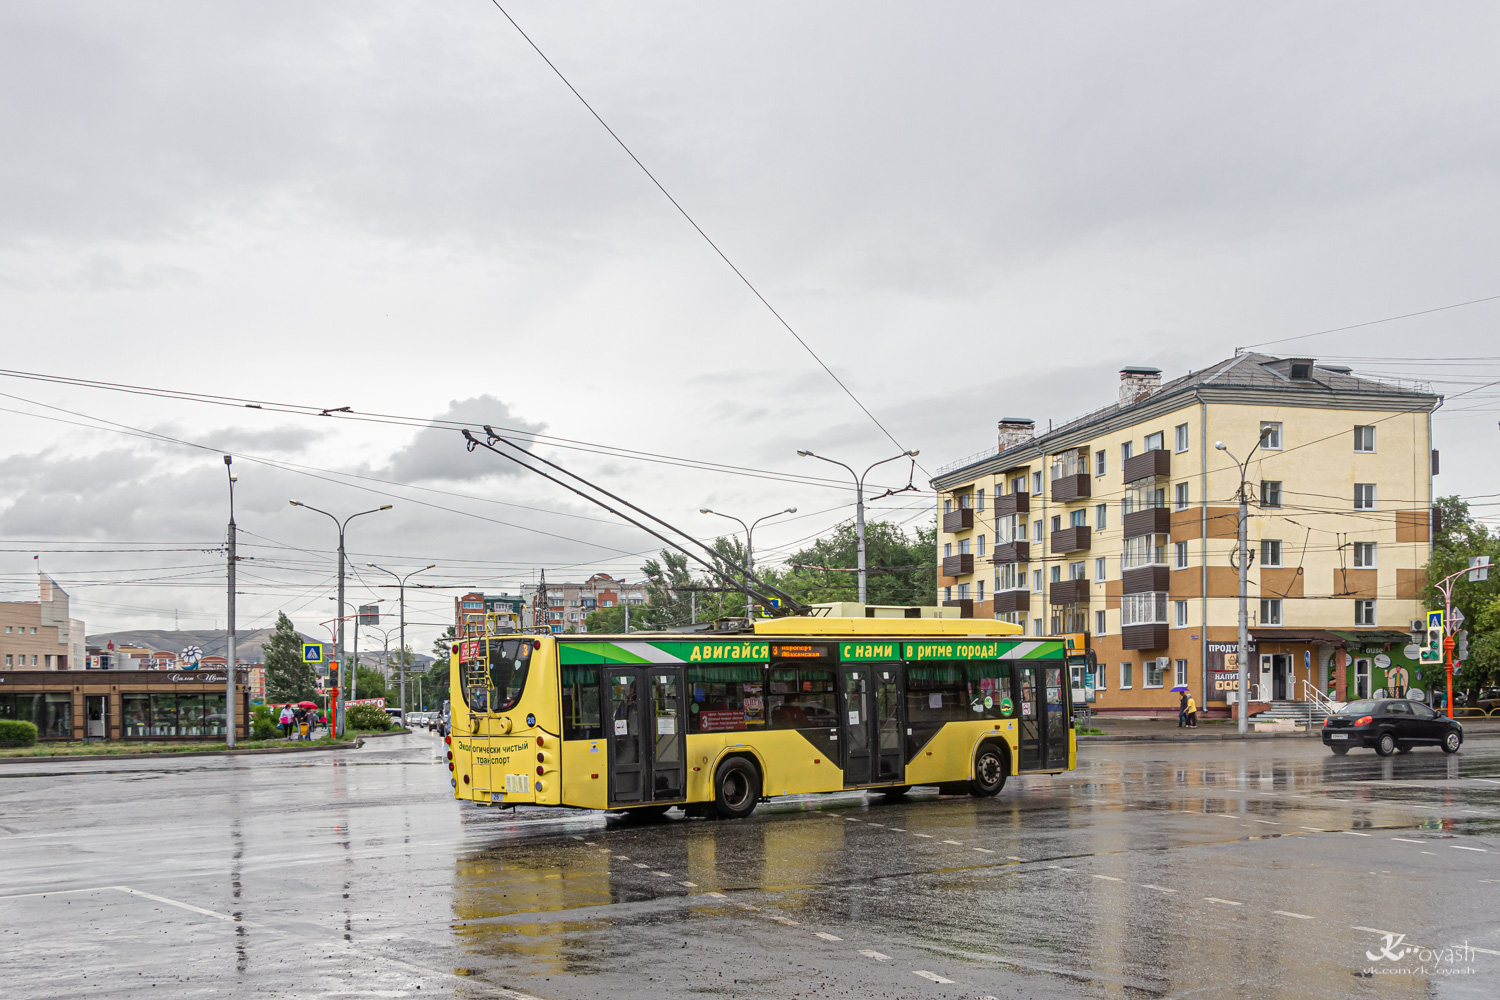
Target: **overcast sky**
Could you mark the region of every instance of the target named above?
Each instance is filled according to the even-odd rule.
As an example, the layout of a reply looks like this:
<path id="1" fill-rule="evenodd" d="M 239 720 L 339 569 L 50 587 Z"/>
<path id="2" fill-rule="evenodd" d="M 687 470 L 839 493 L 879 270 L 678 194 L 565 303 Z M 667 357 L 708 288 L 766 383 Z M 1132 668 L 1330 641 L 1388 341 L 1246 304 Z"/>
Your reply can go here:
<path id="1" fill-rule="evenodd" d="M 1063 420 L 1112 401 L 1121 364 L 1157 364 L 1169 378 L 1255 343 L 1498 295 L 1500 9 L 1489 3 L 1412 4 L 513 4 L 510 13 L 685 208 L 905 448 L 918 448 L 927 471 L 993 446 L 998 416 Z M 0 3 L 0 312 L 6 369 L 385 414 L 474 420 L 576 440 L 800 476 L 839 473 L 794 453 L 807 447 L 862 467 L 898 450 L 716 256 L 488 0 L 417 4 L 110 2 Z M 443 432 L 0 378 L 0 599 L 35 599 L 32 554 L 71 592 L 90 629 L 223 626 L 222 561 L 213 553 L 227 517 L 222 451 L 233 451 L 245 555 L 241 626 L 266 625 L 282 607 L 309 633 L 331 615 L 332 525 L 288 498 L 342 513 L 395 504 L 350 526 L 353 598 L 371 598 L 369 561 L 403 571 L 438 562 L 408 606 L 412 621 L 448 621 L 454 586 L 515 587 L 545 566 L 552 581 L 605 570 L 633 578 L 654 541 Z M 800 515 L 760 527 L 755 546 L 770 561 L 851 515 L 849 490 L 543 447 L 543 451 L 703 536 L 720 529 L 700 505 L 749 518 L 794 505 Z M 1451 396 L 1499 374 L 1500 360 L 1445 366 L 1396 359 L 1494 357 L 1498 301 L 1273 347 L 1436 384 Z M 1442 493 L 1495 494 L 1496 396 L 1484 390 L 1449 402 L 1436 418 Z M 931 502 L 913 493 L 884 500 L 875 516 L 919 523 Z M 905 484 L 907 468 L 892 464 L 881 486 Z M 166 552 L 58 553 L 121 546 Z M 118 433 L 142 429 L 186 444 Z"/>

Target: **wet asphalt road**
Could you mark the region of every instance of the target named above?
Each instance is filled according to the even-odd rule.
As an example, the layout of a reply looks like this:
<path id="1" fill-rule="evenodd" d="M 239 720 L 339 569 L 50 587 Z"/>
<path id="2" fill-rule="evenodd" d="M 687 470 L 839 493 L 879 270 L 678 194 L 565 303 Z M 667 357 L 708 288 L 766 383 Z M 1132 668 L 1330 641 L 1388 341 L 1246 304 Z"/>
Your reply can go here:
<path id="1" fill-rule="evenodd" d="M 1088 745 L 1071 775 L 1013 780 L 997 800 L 914 794 L 899 803 L 847 794 L 765 804 L 746 822 L 669 819 L 647 824 L 587 813 L 510 812 L 453 803 L 434 737 L 413 733 L 341 753 L 0 765 L 0 997 L 598 997 L 718 996 L 733 997 L 1496 996 L 1500 986 L 1500 737 L 1473 737 L 1456 758 L 1431 749 L 1383 760 L 1367 752 L 1334 759 L 1315 740 Z M 1478 951 L 1387 956 L 1466 942 Z"/>

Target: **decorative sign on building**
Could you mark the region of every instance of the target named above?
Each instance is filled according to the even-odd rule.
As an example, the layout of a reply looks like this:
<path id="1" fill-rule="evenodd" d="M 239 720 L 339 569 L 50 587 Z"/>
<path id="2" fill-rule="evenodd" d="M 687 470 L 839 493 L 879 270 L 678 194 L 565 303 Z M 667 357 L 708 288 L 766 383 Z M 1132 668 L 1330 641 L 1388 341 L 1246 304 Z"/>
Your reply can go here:
<path id="1" fill-rule="evenodd" d="M 1210 700 L 1227 701 L 1232 693 L 1238 691 L 1238 682 L 1239 656 L 1237 643 L 1220 643 L 1208 642 L 1207 647 L 1207 667 L 1209 675 L 1209 692 L 1206 697 Z M 1257 650 L 1256 643 L 1252 642 L 1248 645 L 1249 662 L 1246 669 L 1256 662 Z"/>

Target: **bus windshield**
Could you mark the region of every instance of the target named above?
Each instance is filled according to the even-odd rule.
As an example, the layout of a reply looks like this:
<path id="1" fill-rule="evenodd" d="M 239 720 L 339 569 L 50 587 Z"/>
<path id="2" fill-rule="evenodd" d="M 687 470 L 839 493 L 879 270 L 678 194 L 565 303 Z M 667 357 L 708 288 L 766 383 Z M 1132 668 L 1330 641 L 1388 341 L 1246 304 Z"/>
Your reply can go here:
<path id="1" fill-rule="evenodd" d="M 487 655 L 489 667 L 489 676 L 493 700 L 492 711 L 507 711 L 515 707 L 523 692 L 533 651 L 533 640 L 525 638 L 513 638 L 495 639 L 487 639 Z"/>

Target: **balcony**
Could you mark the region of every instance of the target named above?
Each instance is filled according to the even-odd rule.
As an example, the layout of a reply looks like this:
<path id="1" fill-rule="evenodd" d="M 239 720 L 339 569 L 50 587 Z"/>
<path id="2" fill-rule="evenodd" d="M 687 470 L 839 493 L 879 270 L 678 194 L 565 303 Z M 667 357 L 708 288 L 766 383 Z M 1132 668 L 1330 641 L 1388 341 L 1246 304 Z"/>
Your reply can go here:
<path id="1" fill-rule="evenodd" d="M 993 499 L 994 512 L 997 517 L 1029 513 L 1029 493 L 1023 492 L 1015 492 L 1007 495 L 997 496 Z"/>
<path id="2" fill-rule="evenodd" d="M 1166 565 L 1141 567 L 1124 570 L 1122 574 L 1122 594 L 1134 594 L 1169 590 L 1170 570 Z"/>
<path id="3" fill-rule="evenodd" d="M 947 533 L 955 533 L 972 529 L 974 525 L 974 512 L 972 508 L 965 508 L 961 507 L 947 512 L 943 516 L 943 531 Z"/>
<path id="4" fill-rule="evenodd" d="M 958 599 L 956 600 L 948 600 L 943 602 L 943 607 L 955 607 L 960 609 L 960 618 L 973 618 L 973 611 L 974 601 L 971 599 Z"/>
<path id="5" fill-rule="evenodd" d="M 967 553 L 944 557 L 942 564 L 942 575 L 948 577 L 954 577 L 973 573 L 973 555 Z"/>
<path id="6" fill-rule="evenodd" d="M 1030 591 L 1023 589 L 1003 590 L 995 592 L 993 599 L 993 609 L 995 613 L 1016 612 L 1028 612 L 1030 608 Z"/>
<path id="7" fill-rule="evenodd" d="M 1129 483 L 1142 479 L 1158 476 L 1170 476 L 1170 454 L 1167 450 L 1158 449 L 1131 456 L 1123 461 L 1123 481 Z"/>
<path id="8" fill-rule="evenodd" d="M 1125 513 L 1122 518 L 1123 536 L 1127 538 L 1149 534 L 1168 534 L 1171 529 L 1171 512 L 1165 507 L 1150 507 Z M 1147 454 L 1168 454 L 1164 452 L 1153 452 Z"/>
<path id="9" fill-rule="evenodd" d="M 1090 478 L 1086 472 L 1072 475 L 1065 475 L 1051 480 L 1051 498 L 1053 502 L 1067 502 L 1090 498 Z"/>
<path id="10" fill-rule="evenodd" d="M 1049 583 L 1049 603 L 1053 605 L 1078 604 L 1085 604 L 1089 602 L 1089 581 L 1085 579 L 1072 579 Z"/>
<path id="11" fill-rule="evenodd" d="M 1074 526 L 1068 528 L 1052 531 L 1050 536 L 1051 550 L 1053 554 L 1062 554 L 1086 550 L 1090 548 L 1091 542 L 1091 529 L 1086 526 Z"/>
<path id="12" fill-rule="evenodd" d="M 1018 541 L 1013 543 L 997 544 L 993 549 L 993 556 L 991 561 L 995 564 L 1022 563 L 1029 561 L 1029 541 Z"/>
<path id="13" fill-rule="evenodd" d="M 1163 623 L 1124 626 L 1121 630 L 1122 648 L 1128 650 L 1154 650 L 1165 649 L 1168 645 L 1168 626 Z"/>

